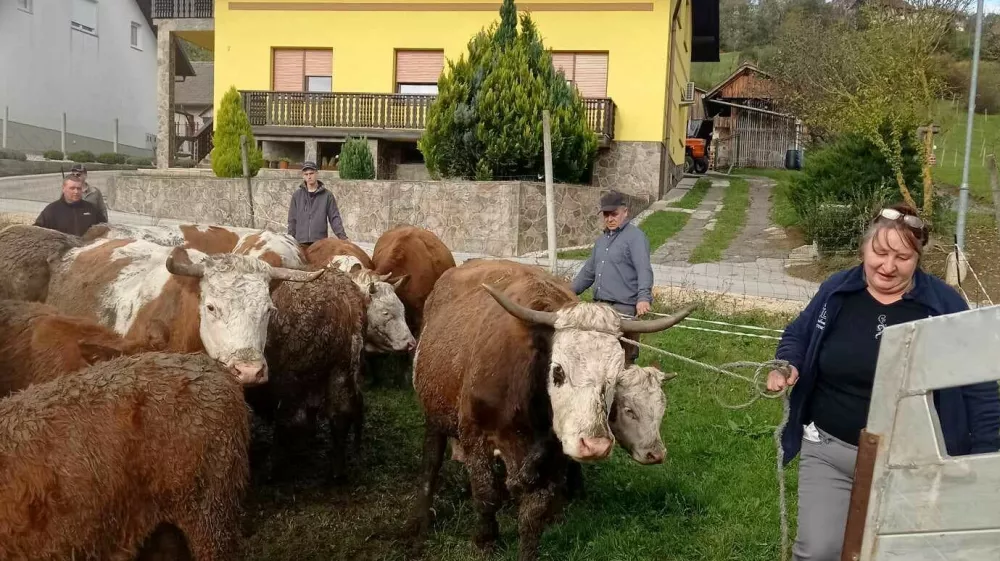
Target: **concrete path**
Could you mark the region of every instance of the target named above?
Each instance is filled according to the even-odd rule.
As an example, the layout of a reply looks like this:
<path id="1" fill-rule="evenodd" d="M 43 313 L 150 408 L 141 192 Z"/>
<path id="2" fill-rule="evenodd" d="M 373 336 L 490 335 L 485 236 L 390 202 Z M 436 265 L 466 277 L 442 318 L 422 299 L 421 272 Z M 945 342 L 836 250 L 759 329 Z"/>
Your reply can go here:
<path id="1" fill-rule="evenodd" d="M 748 177 L 750 203 L 746 222 L 742 231 L 722 253 L 722 261 L 743 263 L 756 261 L 760 258 L 779 259 L 787 259 L 788 251 L 783 243 L 787 238 L 783 229 L 772 224 L 770 215 L 772 206 L 770 199 L 771 192 L 776 182 L 766 178 Z"/>
<path id="2" fill-rule="evenodd" d="M 62 175 L 57 173 L 22 176 L 15 176 L 0 178 L 0 199 L 13 199 L 42 202 L 50 202 L 58 199 L 61 195 Z M 115 171 L 93 171 L 88 173 L 88 183 L 105 193 L 108 178 L 119 172 Z M 67 175 L 70 166 L 67 164 Z M 4 211 L 0 207 L 0 212 Z"/>
<path id="3" fill-rule="evenodd" d="M 712 186 L 707 192 L 698 207 L 691 215 L 688 221 L 682 229 L 658 248 L 651 257 L 651 261 L 655 264 L 681 265 L 686 263 L 692 252 L 699 244 L 705 231 L 713 221 L 714 215 L 721 207 L 721 201 L 725 188 L 729 185 L 728 181 L 712 179 Z M 672 199 L 679 200 L 679 196 L 673 195 Z"/>
<path id="4" fill-rule="evenodd" d="M 0 198 L 0 216 L 7 214 L 18 215 L 28 223 L 32 223 L 48 203 L 35 201 L 4 198 Z M 136 225 L 174 225 L 190 222 L 167 219 L 159 219 L 145 215 L 109 210 L 109 222 Z"/>

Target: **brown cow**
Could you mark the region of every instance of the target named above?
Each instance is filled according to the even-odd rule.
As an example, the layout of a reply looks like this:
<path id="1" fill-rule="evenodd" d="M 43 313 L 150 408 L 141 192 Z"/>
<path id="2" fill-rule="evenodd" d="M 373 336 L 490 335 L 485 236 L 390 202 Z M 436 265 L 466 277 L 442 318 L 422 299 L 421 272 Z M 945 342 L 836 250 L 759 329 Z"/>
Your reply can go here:
<path id="1" fill-rule="evenodd" d="M 305 257 L 309 264 L 318 267 L 326 267 L 335 257 L 345 255 L 356 257 L 365 269 L 375 269 L 372 260 L 362 248 L 347 240 L 341 240 L 337 238 L 324 238 L 313 243 L 304 250 Z"/>
<path id="2" fill-rule="evenodd" d="M 29 225 L 12 225 L 0 231 L 0 299 L 20 300 L 44 302 L 47 296 L 50 276 L 49 260 L 58 258 L 70 249 L 84 245 L 80 238 L 45 228 Z"/>
<path id="3" fill-rule="evenodd" d="M 150 350 L 162 350 L 166 347 L 168 335 L 165 325 L 158 321 L 148 333 L 150 339 L 142 341 L 132 341 L 123 338 L 110 329 L 84 318 L 61 315 L 54 307 L 35 302 L 0 300 L 0 398 L 36 383 L 43 383 L 79 370 L 100 361 Z"/>
<path id="4" fill-rule="evenodd" d="M 448 271 L 440 278 L 427 301 L 426 318 L 415 358 L 413 383 L 425 414 L 424 465 L 426 478 L 419 490 L 414 521 L 421 534 L 429 527 L 429 512 L 448 437 L 456 438 L 464 454 L 480 519 L 474 542 L 481 547 L 491 547 L 498 535 L 496 515 L 503 483 L 492 469 L 495 449 L 506 467 L 508 487 L 521 496 L 519 519 L 519 560 L 535 559 L 545 521 L 557 509 L 556 498 L 564 494 L 569 459 L 584 461 L 602 460 L 610 454 L 614 439 L 607 423 L 616 385 L 625 367 L 624 351 L 618 339 L 623 332 L 652 333 L 670 328 L 693 310 L 691 305 L 674 317 L 648 321 L 625 321 L 608 305 L 579 302 L 563 281 L 509 260 L 473 262 Z M 470 277 L 487 280 L 480 289 L 462 291 Z"/>
<path id="5" fill-rule="evenodd" d="M 332 270 L 311 283 L 283 283 L 272 295 L 276 311 L 269 325 L 266 352 L 267 363 L 274 370 L 271 379 L 266 385 L 246 389 L 247 400 L 258 414 L 275 423 L 274 444 L 271 449 L 271 469 L 275 468 L 273 460 L 284 457 L 279 451 L 288 440 L 286 436 L 292 427 L 305 425 L 311 431 L 316 419 L 329 421 L 332 440 L 332 465 L 329 475 L 336 480 L 344 475 L 346 446 L 351 432 L 355 434 L 355 448 L 360 447 L 363 412 L 361 389 L 361 362 L 366 326 L 366 299 L 353 281 L 340 271 Z"/>
<path id="6" fill-rule="evenodd" d="M 184 535 L 190 558 L 207 561 L 235 559 L 242 497 L 248 480 L 249 415 L 240 384 L 213 360 L 203 354 L 187 355 L 146 353 L 133 357 L 121 357 L 87 368 L 84 372 L 33 386 L 0 400 L 0 540 L 0 559 L 7 561 L 53 561 L 75 559 L 133 560 L 147 536 L 172 527 Z"/>
<path id="7" fill-rule="evenodd" d="M 407 322 L 413 335 L 418 338 L 421 329 L 424 304 L 439 277 L 446 271 L 456 266 L 452 253 L 433 233 L 425 229 L 404 225 L 386 231 L 377 241 L 373 251 L 372 259 L 377 273 L 398 276 L 409 275 L 409 281 L 397 293 L 406 309 Z"/>

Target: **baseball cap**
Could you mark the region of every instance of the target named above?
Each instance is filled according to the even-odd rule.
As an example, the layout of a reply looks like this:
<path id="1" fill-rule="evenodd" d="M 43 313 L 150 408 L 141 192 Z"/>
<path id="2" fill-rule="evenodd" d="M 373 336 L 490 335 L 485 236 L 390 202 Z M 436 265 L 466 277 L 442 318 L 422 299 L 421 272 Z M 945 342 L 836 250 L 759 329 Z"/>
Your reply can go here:
<path id="1" fill-rule="evenodd" d="M 312 170 L 316 171 L 318 169 L 315 163 L 311 161 L 305 161 L 301 169 L 303 171 L 310 170 Z"/>
<path id="2" fill-rule="evenodd" d="M 601 210 L 603 212 L 607 212 L 616 210 L 620 207 L 626 205 L 623 195 L 616 191 L 611 191 L 601 196 L 600 200 Z"/>
<path id="3" fill-rule="evenodd" d="M 85 173 L 87 172 L 86 168 L 83 164 L 77 163 L 72 166 L 72 167 L 70 171 L 72 173 Z"/>

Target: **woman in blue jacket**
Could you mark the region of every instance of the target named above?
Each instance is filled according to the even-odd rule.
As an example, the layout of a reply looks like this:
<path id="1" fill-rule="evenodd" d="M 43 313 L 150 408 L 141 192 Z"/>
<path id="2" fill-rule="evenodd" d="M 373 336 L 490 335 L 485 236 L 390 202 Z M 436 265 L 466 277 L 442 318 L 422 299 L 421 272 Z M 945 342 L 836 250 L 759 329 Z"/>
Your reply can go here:
<path id="1" fill-rule="evenodd" d="M 839 561 L 847 517 L 859 436 L 866 424 L 882 331 L 888 326 L 969 309 L 967 304 L 954 289 L 920 269 L 920 259 L 929 234 L 926 226 L 909 205 L 898 205 L 882 210 L 871 223 L 861 242 L 862 265 L 836 273 L 824 282 L 803 312 L 784 331 L 775 358 L 789 361 L 792 371 L 787 381 L 779 371 L 769 373 L 768 389 L 774 392 L 791 385 L 789 421 L 781 438 L 786 465 L 800 452 L 798 532 L 793 550 L 794 561 Z M 1000 448 L 1000 397 L 997 383 L 993 382 L 934 391 L 934 400 L 949 456 L 995 452 Z"/>

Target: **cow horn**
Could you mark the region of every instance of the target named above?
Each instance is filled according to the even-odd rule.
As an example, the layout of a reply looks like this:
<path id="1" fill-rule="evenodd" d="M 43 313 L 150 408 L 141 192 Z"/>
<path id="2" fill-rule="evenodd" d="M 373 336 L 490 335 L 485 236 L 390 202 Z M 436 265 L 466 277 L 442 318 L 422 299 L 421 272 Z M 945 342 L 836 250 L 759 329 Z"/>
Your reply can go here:
<path id="1" fill-rule="evenodd" d="M 183 263 L 175 261 L 174 256 L 178 251 L 174 251 L 166 258 L 166 269 L 172 274 L 182 276 L 188 276 L 198 278 L 204 277 L 205 269 L 203 264 Z"/>
<path id="2" fill-rule="evenodd" d="M 625 333 L 652 333 L 665 330 L 677 324 L 691 313 L 698 307 L 698 303 L 691 303 L 683 308 L 675 315 L 668 317 L 651 320 L 621 320 L 621 330 Z"/>
<path id="3" fill-rule="evenodd" d="M 482 285 L 493 298 L 510 314 L 522 320 L 533 323 L 550 326 L 554 326 L 556 319 L 556 314 L 551 312 L 535 310 L 521 306 L 513 302 L 509 299 L 497 289 L 487 284 Z"/>
<path id="4" fill-rule="evenodd" d="M 281 280 L 295 282 L 310 282 L 321 276 L 326 271 L 325 267 L 315 271 L 306 271 L 293 269 L 282 267 L 273 267 L 270 275 L 272 280 Z"/>

